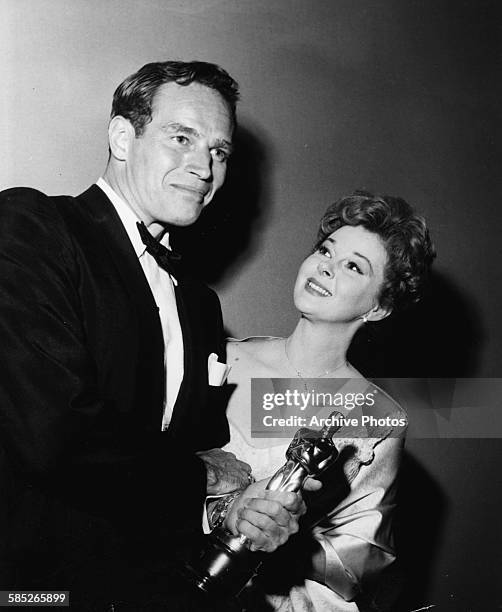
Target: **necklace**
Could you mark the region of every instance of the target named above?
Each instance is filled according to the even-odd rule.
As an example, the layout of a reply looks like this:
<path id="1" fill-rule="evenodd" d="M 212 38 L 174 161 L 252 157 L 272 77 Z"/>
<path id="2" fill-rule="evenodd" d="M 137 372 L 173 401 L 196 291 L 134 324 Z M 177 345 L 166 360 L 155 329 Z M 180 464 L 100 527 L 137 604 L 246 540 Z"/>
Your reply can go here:
<path id="1" fill-rule="evenodd" d="M 297 376 L 303 383 L 306 392 L 308 392 L 307 385 L 305 379 L 300 370 L 297 369 L 291 361 L 288 354 L 287 347 L 287 339 L 285 339 L 284 344 L 284 351 L 286 359 L 290 367 L 295 371 Z M 320 374 L 308 377 L 306 378 L 324 378 L 335 373 L 339 370 L 348 365 L 346 360 L 342 361 L 335 369 L 325 370 Z"/>

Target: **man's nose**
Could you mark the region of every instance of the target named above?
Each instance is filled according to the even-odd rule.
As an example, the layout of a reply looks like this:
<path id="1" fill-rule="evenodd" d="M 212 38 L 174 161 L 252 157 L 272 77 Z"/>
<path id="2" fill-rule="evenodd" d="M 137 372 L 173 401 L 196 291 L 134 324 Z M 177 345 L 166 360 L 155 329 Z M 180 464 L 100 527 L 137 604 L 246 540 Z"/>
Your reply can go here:
<path id="1" fill-rule="evenodd" d="M 200 147 L 190 152 L 186 165 L 186 169 L 191 173 L 195 174 L 202 180 L 208 181 L 212 176 L 212 157 L 208 148 Z"/>

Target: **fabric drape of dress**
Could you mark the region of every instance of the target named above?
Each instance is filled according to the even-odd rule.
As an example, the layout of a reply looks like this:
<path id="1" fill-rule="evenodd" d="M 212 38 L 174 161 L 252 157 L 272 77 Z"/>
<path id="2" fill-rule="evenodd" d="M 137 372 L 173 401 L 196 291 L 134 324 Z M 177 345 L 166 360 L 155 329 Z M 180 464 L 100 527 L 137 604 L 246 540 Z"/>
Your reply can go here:
<path id="1" fill-rule="evenodd" d="M 375 430 L 360 427 L 351 431 L 343 430 L 344 438 L 333 438 L 340 453 L 337 462 L 322 475 L 323 487 L 320 492 L 305 495 L 308 508 L 300 533 L 268 558 L 260 573 L 244 596 L 248 610 L 291 612 L 357 612 L 362 609 L 356 603 L 365 589 L 370 587 L 380 571 L 391 564 L 395 558 L 392 534 L 392 515 L 395 504 L 396 479 L 405 428 L 382 427 Z M 251 465 L 256 479 L 270 477 L 285 461 L 285 454 L 290 438 L 256 438 L 251 436 L 251 378 L 269 378 L 271 374 L 262 362 L 247 358 L 245 352 L 233 363 L 228 382 L 236 386 L 227 411 L 232 439 L 224 448 Z M 362 378 L 340 381 L 344 391 L 371 392 L 376 399 L 371 411 L 376 417 L 407 420 L 400 406 L 378 387 Z M 326 563 L 325 579 L 321 582 L 308 578 L 318 552 L 324 552 Z M 303 390 L 301 380 L 292 378 L 279 381 L 269 380 L 270 385 L 281 384 L 292 390 Z M 233 350 L 239 350 L 239 343 L 254 341 L 250 338 L 240 341 L 233 340 L 228 344 L 229 362 Z M 329 386 L 329 379 L 319 379 L 319 383 Z M 358 411 L 351 410 L 351 417 Z"/>

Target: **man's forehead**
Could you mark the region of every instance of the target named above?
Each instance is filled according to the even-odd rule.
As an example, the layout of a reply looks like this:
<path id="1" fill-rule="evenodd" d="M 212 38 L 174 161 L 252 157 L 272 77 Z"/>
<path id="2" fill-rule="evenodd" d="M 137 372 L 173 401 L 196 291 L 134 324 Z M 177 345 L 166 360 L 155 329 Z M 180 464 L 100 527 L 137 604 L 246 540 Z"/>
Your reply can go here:
<path id="1" fill-rule="evenodd" d="M 191 113 L 195 116 L 200 117 L 207 117 L 218 118 L 221 123 L 228 122 L 232 128 L 231 111 L 229 105 L 220 93 L 216 90 L 196 82 L 191 83 L 188 85 L 180 85 L 174 82 L 161 85 L 158 89 L 153 100 L 152 109 L 154 114 L 166 115 L 173 115 L 177 113 L 185 113 L 189 116 Z"/>

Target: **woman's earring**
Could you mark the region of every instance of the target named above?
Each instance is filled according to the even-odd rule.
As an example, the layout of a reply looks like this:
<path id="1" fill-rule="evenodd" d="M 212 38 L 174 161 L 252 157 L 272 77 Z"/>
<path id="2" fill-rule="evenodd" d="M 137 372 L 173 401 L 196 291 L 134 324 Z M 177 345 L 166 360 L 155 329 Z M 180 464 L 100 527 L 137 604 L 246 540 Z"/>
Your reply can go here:
<path id="1" fill-rule="evenodd" d="M 364 323 L 366 324 L 368 322 L 367 315 L 366 313 L 362 318 L 363 322 Z"/>

